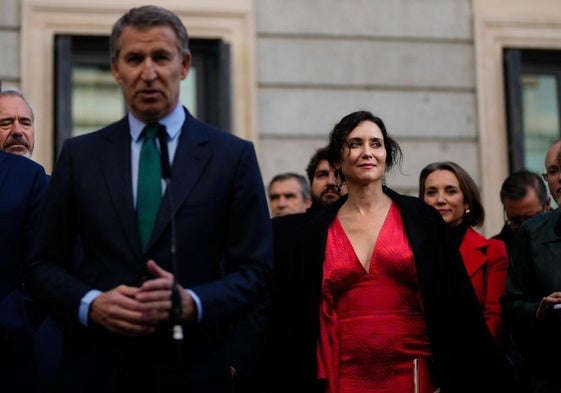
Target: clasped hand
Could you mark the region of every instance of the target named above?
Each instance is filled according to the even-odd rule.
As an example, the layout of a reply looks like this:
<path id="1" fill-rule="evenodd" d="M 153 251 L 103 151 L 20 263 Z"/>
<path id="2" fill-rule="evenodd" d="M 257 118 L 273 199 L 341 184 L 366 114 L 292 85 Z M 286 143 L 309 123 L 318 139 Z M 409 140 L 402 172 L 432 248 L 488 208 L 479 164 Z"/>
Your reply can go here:
<path id="1" fill-rule="evenodd" d="M 146 281 L 139 287 L 120 285 L 98 296 L 90 305 L 89 321 L 101 326 L 114 333 L 129 336 L 144 336 L 155 332 L 158 325 L 168 320 L 172 304 L 171 298 L 174 281 L 174 275 L 160 267 L 152 260 L 148 260 L 147 269 L 153 278 Z M 187 291 L 179 287 L 182 306 L 182 320 L 192 320 L 196 318 L 196 308 L 193 300 Z"/>

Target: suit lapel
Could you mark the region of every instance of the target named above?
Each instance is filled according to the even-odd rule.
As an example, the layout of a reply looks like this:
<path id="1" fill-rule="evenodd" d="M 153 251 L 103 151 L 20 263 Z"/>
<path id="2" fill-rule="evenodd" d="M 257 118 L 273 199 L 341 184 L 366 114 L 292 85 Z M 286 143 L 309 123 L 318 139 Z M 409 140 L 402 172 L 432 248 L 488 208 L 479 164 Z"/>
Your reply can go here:
<path id="1" fill-rule="evenodd" d="M 128 121 L 126 117 L 113 126 L 104 137 L 105 142 L 105 146 L 100 153 L 103 171 L 103 175 L 107 183 L 109 193 L 113 202 L 115 212 L 118 216 L 127 239 L 132 249 L 141 254 L 141 246 L 137 226 L 132 194 L 131 159 L 131 145 Z"/>
<path id="2" fill-rule="evenodd" d="M 544 216 L 540 224 L 537 224 L 542 227 L 536 230 L 540 231 L 538 236 L 540 243 L 544 245 L 550 243 L 557 243 L 560 241 L 561 233 L 561 208 L 557 208 L 556 210 L 549 212 L 545 213 L 541 213 L 540 216 Z"/>
<path id="3" fill-rule="evenodd" d="M 172 215 L 176 214 L 178 209 L 184 202 L 201 176 L 212 154 L 212 148 L 210 140 L 206 131 L 206 125 L 194 118 L 187 111 L 187 116 L 184 122 L 172 165 L 172 177 L 169 185 L 163 197 L 161 207 L 155 225 L 153 235 L 149 243 L 148 247 L 150 247 L 170 223 Z M 171 204 L 169 192 L 171 194 L 173 205 Z"/>

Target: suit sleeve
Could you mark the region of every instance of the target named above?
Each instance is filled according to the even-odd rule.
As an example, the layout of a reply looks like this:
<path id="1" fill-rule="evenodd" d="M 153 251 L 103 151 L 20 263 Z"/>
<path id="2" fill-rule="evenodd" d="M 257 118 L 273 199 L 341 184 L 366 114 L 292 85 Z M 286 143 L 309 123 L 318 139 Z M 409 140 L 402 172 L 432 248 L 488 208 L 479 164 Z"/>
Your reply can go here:
<path id="1" fill-rule="evenodd" d="M 503 317 L 506 328 L 510 331 L 517 346 L 525 357 L 529 359 L 536 345 L 537 333 L 537 320 L 535 315 L 540 302 L 544 295 L 541 290 L 533 259 L 532 237 L 528 226 L 523 225 L 517 233 L 511 255 L 511 262 L 507 276 L 506 293 L 501 299 Z"/>
<path id="2" fill-rule="evenodd" d="M 70 325 L 78 323 L 78 310 L 81 298 L 88 290 L 92 289 L 71 275 L 76 236 L 75 213 L 72 199 L 71 186 L 71 170 L 70 147 L 68 141 L 64 145 L 49 183 L 44 206 L 44 211 L 37 232 L 37 244 L 27 261 L 27 273 L 25 279 L 27 287 L 34 298 L 38 299 L 57 320 Z"/>
<path id="3" fill-rule="evenodd" d="M 265 192 L 261 175 L 253 145 L 244 141 L 235 162 L 231 163 L 232 167 L 232 184 L 230 188 L 230 195 L 223 196 L 226 204 L 225 209 L 227 213 L 223 222 L 215 224 L 224 226 L 224 252 L 222 258 L 224 274 L 220 280 L 201 284 L 191 288 L 200 298 L 203 311 L 203 324 L 221 326 L 238 317 L 240 312 L 249 310 L 270 296 L 269 287 L 272 277 L 272 229 Z"/>
<path id="4" fill-rule="evenodd" d="M 27 220 L 26 237 L 24 250 L 26 251 L 25 259 L 26 261 L 29 257 L 37 240 L 39 225 L 43 211 L 45 196 L 48 184 L 48 178 L 42 167 L 41 168 L 37 168 L 34 174 L 34 178 L 28 210 L 29 214 Z"/>

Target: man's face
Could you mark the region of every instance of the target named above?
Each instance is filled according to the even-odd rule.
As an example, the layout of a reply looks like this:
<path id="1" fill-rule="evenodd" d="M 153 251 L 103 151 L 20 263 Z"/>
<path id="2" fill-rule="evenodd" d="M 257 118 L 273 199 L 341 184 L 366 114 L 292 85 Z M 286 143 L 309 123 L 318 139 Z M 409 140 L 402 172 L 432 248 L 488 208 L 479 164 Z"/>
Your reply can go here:
<path id="1" fill-rule="evenodd" d="M 557 204 L 561 206 L 561 174 L 560 163 L 558 158 L 561 153 L 561 141 L 551 146 L 546 156 L 545 161 L 545 167 L 547 175 L 547 181 L 550 193 L 553 198 Z"/>
<path id="2" fill-rule="evenodd" d="M 311 204 L 311 200 L 304 200 L 299 181 L 293 178 L 289 178 L 284 180 L 278 180 L 271 184 L 269 191 L 269 198 L 272 217 L 276 217 L 290 214 L 303 213 Z"/>
<path id="3" fill-rule="evenodd" d="M 15 154 L 31 157 L 34 145 L 34 126 L 31 111 L 23 99 L 17 96 L 4 96 L 0 98 L 0 149 Z"/>
<path id="4" fill-rule="evenodd" d="M 546 205 L 542 205 L 536 193 L 536 191 L 533 187 L 529 187 L 527 195 L 523 198 L 519 200 L 515 200 L 507 198 L 503 201 L 505 216 L 505 218 L 510 228 L 516 233 L 524 221 L 534 216 L 543 211 L 549 210 L 549 199 Z"/>
<path id="5" fill-rule="evenodd" d="M 118 42 L 120 48 L 118 58 L 112 62 L 112 72 L 115 79 L 122 89 L 128 106 L 133 115 L 147 123 L 158 121 L 170 113 L 178 103 L 179 99 L 181 81 L 187 76 L 190 67 L 191 55 L 182 56 L 177 46 L 177 40 L 174 32 L 169 26 L 157 26 L 142 30 L 127 25 L 123 30 Z"/>
<path id="6" fill-rule="evenodd" d="M 340 190 L 338 192 L 336 185 L 336 175 L 334 169 L 329 164 L 327 160 L 321 160 L 317 166 L 311 184 L 311 192 L 313 200 L 321 206 L 326 206 L 338 200 L 341 196 L 346 194 L 346 188 L 344 184 L 342 185 Z"/>

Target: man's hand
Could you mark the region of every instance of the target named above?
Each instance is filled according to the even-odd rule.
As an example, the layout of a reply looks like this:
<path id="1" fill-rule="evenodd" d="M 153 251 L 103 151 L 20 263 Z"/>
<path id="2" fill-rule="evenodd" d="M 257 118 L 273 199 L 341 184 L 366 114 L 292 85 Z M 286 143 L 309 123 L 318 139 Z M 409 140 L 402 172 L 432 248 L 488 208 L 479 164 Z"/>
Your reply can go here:
<path id="1" fill-rule="evenodd" d="M 136 298 L 137 299 L 144 302 L 153 302 L 155 308 L 165 306 L 167 306 L 166 311 L 166 316 L 162 320 L 167 320 L 171 306 L 171 297 L 174 281 L 174 275 L 159 267 L 153 260 L 149 260 L 147 264 L 148 271 L 156 278 L 144 282 Z M 186 321 L 196 320 L 197 316 L 197 311 L 196 306 L 191 296 L 185 289 L 178 285 L 178 289 L 181 299 L 181 309 L 182 307 L 181 319 Z"/>
<path id="2" fill-rule="evenodd" d="M 147 265 L 148 271 L 154 278 L 148 280 L 143 283 L 135 295 L 135 300 L 139 301 L 142 305 L 142 310 L 144 313 L 144 317 L 157 323 L 166 322 L 169 318 L 169 313 L 172 306 L 171 298 L 174 281 L 174 276 L 170 273 L 159 267 L 153 260 L 148 260 Z"/>
<path id="3" fill-rule="evenodd" d="M 172 303 L 171 299 L 174 277 L 171 273 L 159 267 L 152 259 L 147 262 L 147 270 L 154 278 L 145 281 L 139 288 L 121 285 L 98 296 L 91 304 L 89 317 L 92 322 L 101 326 L 114 333 L 129 336 L 143 336 L 155 332 L 157 325 L 168 321 Z M 186 290 L 179 286 L 182 310 L 181 319 L 186 321 L 196 320 L 197 316 L 196 306 L 192 298 Z"/>
<path id="4" fill-rule="evenodd" d="M 150 318 L 150 313 L 147 313 L 141 302 L 135 299 L 135 295 L 139 292 L 138 288 L 121 285 L 102 294 L 92 302 L 90 309 L 89 317 L 92 322 L 105 328 L 113 333 L 130 336 L 143 336 L 154 332 L 156 324 L 154 318 Z"/>
<path id="5" fill-rule="evenodd" d="M 143 336 L 155 332 L 157 325 L 168 320 L 171 307 L 171 297 L 173 281 L 173 275 L 158 267 L 154 261 L 150 260 L 147 264 L 148 270 L 155 278 L 145 281 L 140 288 L 121 285 L 100 295 L 92 302 L 89 317 L 91 321 L 114 333 L 129 336 Z"/>
<path id="6" fill-rule="evenodd" d="M 561 303 L 561 292 L 554 292 L 546 297 L 542 298 L 540 303 L 536 312 L 536 318 L 540 321 L 544 321 L 554 316 L 554 312 L 553 305 Z"/>

